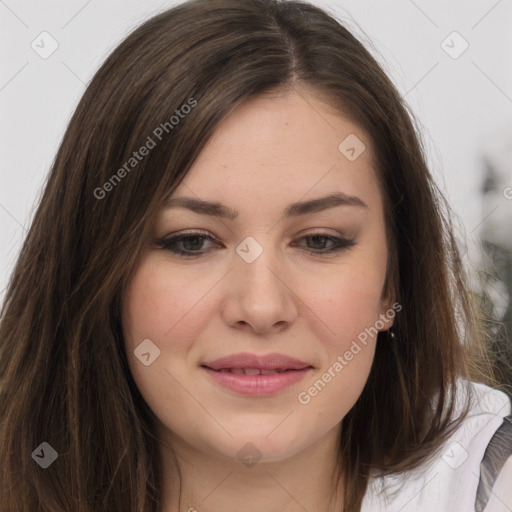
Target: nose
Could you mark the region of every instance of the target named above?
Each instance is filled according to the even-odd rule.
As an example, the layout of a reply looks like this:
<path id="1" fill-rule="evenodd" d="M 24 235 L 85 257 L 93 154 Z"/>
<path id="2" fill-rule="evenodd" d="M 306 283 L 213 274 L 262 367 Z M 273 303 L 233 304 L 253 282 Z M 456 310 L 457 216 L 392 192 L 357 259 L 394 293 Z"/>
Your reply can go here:
<path id="1" fill-rule="evenodd" d="M 298 300 L 296 286 L 281 260 L 276 256 L 275 249 L 270 248 L 270 244 L 264 247 L 260 244 L 262 251 L 256 259 L 246 258 L 242 252 L 235 254 L 233 267 L 224 285 L 221 312 L 225 323 L 232 327 L 261 334 L 278 332 L 286 329 L 295 321 L 298 315 Z"/>

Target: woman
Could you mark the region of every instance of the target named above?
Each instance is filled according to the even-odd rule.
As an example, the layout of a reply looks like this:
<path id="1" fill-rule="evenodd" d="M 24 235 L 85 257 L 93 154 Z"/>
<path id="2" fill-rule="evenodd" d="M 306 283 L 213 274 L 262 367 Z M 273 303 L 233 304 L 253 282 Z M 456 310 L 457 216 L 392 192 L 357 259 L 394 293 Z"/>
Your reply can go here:
<path id="1" fill-rule="evenodd" d="M 449 211 L 428 170 L 417 134 L 399 94 L 370 54 L 339 22 L 311 4 L 270 0 L 201 0 L 184 3 L 145 22 L 116 48 L 91 81 L 68 127 L 7 291 L 0 327 L 1 437 L 0 454 L 5 469 L 0 488 L 0 509 L 68 511 L 275 511 L 478 510 L 503 498 L 501 482 L 511 477 L 510 466 L 492 456 L 493 471 L 475 475 L 487 449 L 501 442 L 500 455 L 509 453 L 507 421 L 511 405 L 505 393 L 487 386 L 493 382 L 449 221 Z M 480 476 L 491 476 L 479 488 Z"/>

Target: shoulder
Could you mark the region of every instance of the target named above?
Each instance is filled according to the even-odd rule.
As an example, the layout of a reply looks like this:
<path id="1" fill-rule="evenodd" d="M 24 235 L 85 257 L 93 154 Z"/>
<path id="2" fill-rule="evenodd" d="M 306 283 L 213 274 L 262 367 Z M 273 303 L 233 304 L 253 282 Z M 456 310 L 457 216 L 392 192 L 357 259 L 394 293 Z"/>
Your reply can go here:
<path id="1" fill-rule="evenodd" d="M 468 414 L 460 426 L 444 444 L 437 457 L 421 467 L 407 474 L 392 475 L 382 478 L 376 477 L 369 482 L 368 490 L 363 502 L 361 512 L 389 512 L 402 511 L 429 512 L 433 510 L 450 510 L 450 512 L 466 512 L 475 510 L 475 500 L 480 478 L 480 465 L 490 441 L 503 423 L 505 417 L 511 415 L 512 409 L 510 400 L 505 393 L 482 384 L 459 381 L 456 400 L 459 411 L 469 394 L 471 406 Z M 500 474 L 500 481 L 506 481 L 512 466 L 509 460 Z M 486 512 L 495 512 L 491 508 L 486 508 Z M 496 491 L 500 482 L 496 480 Z"/>
<path id="2" fill-rule="evenodd" d="M 501 470 L 492 490 L 489 496 L 489 500 L 485 509 L 485 512 L 510 512 L 512 504 L 512 488 L 511 484 L 512 480 L 512 457 L 509 457 Z"/>
<path id="3" fill-rule="evenodd" d="M 486 449 L 484 457 L 480 465 L 480 479 L 477 490 L 476 499 L 476 512 L 497 512 L 507 510 L 512 510 L 508 505 L 512 505 L 512 488 L 509 486 L 512 481 L 512 415 L 505 417 L 502 424 L 494 434 Z M 508 482 L 507 486 L 504 485 Z"/>

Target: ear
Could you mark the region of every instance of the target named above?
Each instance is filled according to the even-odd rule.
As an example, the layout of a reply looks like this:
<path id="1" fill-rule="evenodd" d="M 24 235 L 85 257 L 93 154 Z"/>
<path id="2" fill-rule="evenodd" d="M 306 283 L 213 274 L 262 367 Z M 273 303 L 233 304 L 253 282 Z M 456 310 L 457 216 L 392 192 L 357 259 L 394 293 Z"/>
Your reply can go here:
<path id="1" fill-rule="evenodd" d="M 402 307 L 396 300 L 396 293 L 394 283 L 386 281 L 381 298 L 381 304 L 379 314 L 379 326 L 383 326 L 378 331 L 386 331 L 392 327 L 396 313 L 402 309 Z"/>

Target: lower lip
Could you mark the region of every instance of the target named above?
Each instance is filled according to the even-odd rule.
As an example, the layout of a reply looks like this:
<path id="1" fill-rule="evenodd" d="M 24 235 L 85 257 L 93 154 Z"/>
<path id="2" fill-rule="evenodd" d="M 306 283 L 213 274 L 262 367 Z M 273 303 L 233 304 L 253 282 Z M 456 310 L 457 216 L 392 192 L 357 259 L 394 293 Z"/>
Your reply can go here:
<path id="1" fill-rule="evenodd" d="M 243 375 L 226 372 L 217 371 L 206 367 L 202 367 L 215 381 L 223 387 L 242 395 L 251 396 L 265 396 L 275 394 L 301 380 L 312 368 L 310 367 L 300 370 L 291 370 L 280 373 L 264 375 Z"/>

